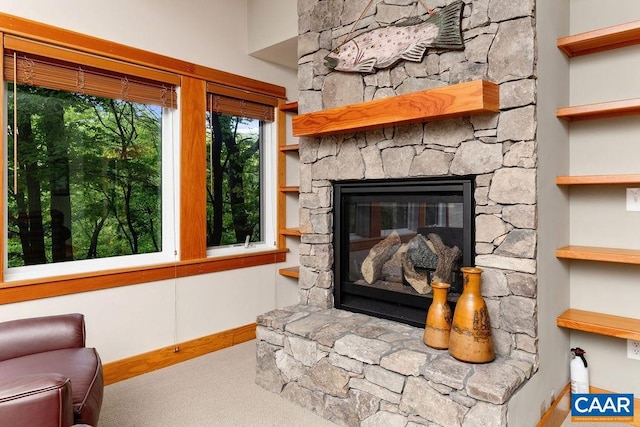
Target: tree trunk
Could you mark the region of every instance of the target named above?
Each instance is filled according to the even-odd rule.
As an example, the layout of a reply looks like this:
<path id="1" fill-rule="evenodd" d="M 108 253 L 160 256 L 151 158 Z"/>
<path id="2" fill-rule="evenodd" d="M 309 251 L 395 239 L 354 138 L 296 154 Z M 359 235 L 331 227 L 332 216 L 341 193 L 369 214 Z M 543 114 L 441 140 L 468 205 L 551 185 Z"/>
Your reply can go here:
<path id="1" fill-rule="evenodd" d="M 42 125 L 45 133 L 47 146 L 47 162 L 49 174 L 49 184 L 51 195 L 50 205 L 52 246 L 51 251 L 53 262 L 67 261 L 73 259 L 72 251 L 67 252 L 67 247 L 72 248 L 71 221 L 72 217 L 70 196 L 69 157 L 69 145 L 65 134 L 64 115 L 64 108 L 61 101 L 53 97 L 48 98 L 44 107 L 46 112 L 42 118 Z"/>
<path id="2" fill-rule="evenodd" d="M 23 159 L 23 164 L 20 168 L 24 173 L 26 184 L 26 203 L 23 207 L 26 211 L 19 212 L 18 216 L 23 225 L 20 229 L 20 237 L 22 242 L 25 265 L 45 264 L 47 262 L 45 250 L 41 195 L 41 183 L 38 175 L 37 150 L 33 137 L 30 112 L 23 112 L 18 117 L 18 129 L 19 141 L 18 146 L 19 154 L 18 158 Z M 24 196 L 15 195 L 19 198 Z"/>
<path id="3" fill-rule="evenodd" d="M 132 196 L 132 184 L 130 179 L 127 179 L 127 183 L 123 183 L 123 197 L 125 205 L 125 209 L 126 225 L 129 232 L 127 236 L 130 236 L 130 245 L 132 253 L 135 254 L 139 253 L 139 233 L 136 228 L 134 222 L 132 208 L 131 204 Z"/>
<path id="4" fill-rule="evenodd" d="M 102 229 L 106 220 L 108 213 L 108 209 L 104 215 L 96 224 L 92 233 L 89 248 L 87 252 L 87 259 L 94 259 L 98 258 L 97 249 L 98 243 L 98 239 L 100 232 Z"/>
<path id="5" fill-rule="evenodd" d="M 218 114 L 212 113 L 211 116 L 212 148 L 212 162 L 211 169 L 213 185 L 213 201 L 212 205 L 213 209 L 212 227 L 210 239 L 208 246 L 218 246 L 221 242 L 223 227 L 223 168 L 221 162 L 223 140 L 223 136 L 220 122 Z"/>
<path id="6" fill-rule="evenodd" d="M 247 211 L 245 204 L 243 174 L 243 164 L 240 157 L 240 152 L 236 140 L 236 133 L 234 132 L 231 138 L 227 138 L 224 142 L 227 149 L 227 171 L 231 211 L 233 219 L 234 229 L 237 242 L 244 242 L 247 236 L 252 234 L 253 228 L 249 223 Z"/>

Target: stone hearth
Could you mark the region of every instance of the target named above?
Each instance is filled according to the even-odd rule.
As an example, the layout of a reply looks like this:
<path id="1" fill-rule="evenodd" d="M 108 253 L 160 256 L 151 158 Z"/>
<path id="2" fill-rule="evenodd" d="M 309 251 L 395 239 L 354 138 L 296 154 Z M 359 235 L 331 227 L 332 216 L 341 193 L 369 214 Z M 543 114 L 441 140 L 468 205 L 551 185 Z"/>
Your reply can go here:
<path id="1" fill-rule="evenodd" d="M 454 426 L 458 425 L 481 426 L 506 425 L 507 400 L 533 373 L 533 365 L 523 360 L 500 357 L 492 363 L 475 365 L 458 361 L 450 356 L 448 351 L 431 349 L 422 342 L 423 329 L 336 309 L 323 309 L 307 305 L 298 305 L 270 312 L 258 317 L 257 383 L 266 389 L 276 393 L 336 423 L 349 426 L 410 426 L 429 425 Z"/>
<path id="2" fill-rule="evenodd" d="M 305 113 L 479 79 L 497 83 L 500 90 L 500 113 L 314 138 L 300 138 L 300 305 L 262 315 L 258 322 L 258 381 L 260 385 L 342 424 L 371 426 L 464 425 L 505 425 L 509 399 L 538 369 L 537 280 L 537 204 L 536 77 L 534 1 L 465 0 L 462 22 L 465 50 L 452 52 L 429 50 L 421 63 L 405 61 L 387 69 L 368 74 L 334 72 L 323 65 L 323 58 L 347 36 L 368 0 L 299 0 L 299 113 Z M 446 351 L 431 350 L 422 343 L 422 329 L 333 309 L 333 181 L 396 178 L 473 176 L 475 211 L 474 265 L 483 268 L 482 291 L 488 307 L 497 359 L 488 365 L 470 365 L 452 359 Z M 380 0 L 371 5 L 353 33 L 385 25 L 416 14 L 415 0 Z M 452 1 L 438 0 L 428 5 L 437 9 Z"/>

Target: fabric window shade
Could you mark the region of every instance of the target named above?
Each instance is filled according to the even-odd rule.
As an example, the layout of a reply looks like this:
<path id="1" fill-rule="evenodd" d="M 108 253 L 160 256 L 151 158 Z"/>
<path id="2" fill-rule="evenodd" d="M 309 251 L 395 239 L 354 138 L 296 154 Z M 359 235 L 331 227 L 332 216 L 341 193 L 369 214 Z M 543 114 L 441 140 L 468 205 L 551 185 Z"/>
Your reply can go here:
<path id="1" fill-rule="evenodd" d="M 272 97 L 213 84 L 209 83 L 207 86 L 207 109 L 211 112 L 221 114 L 225 114 L 272 122 L 275 117 L 275 107 L 278 103 L 277 99 Z"/>
<path id="2" fill-rule="evenodd" d="M 176 85 L 169 81 L 174 79 L 170 74 L 119 63 L 118 62 L 24 40 L 20 39 L 5 37 L 5 47 L 3 64 L 5 81 L 17 79 L 17 83 L 101 97 L 173 108 L 177 108 L 177 96 Z M 114 68 L 127 71 L 140 70 L 137 74 L 130 74 L 117 70 L 101 69 L 88 64 L 99 64 L 114 63 Z M 143 76 L 167 76 L 166 81 L 156 81 Z M 61 57 L 67 59 L 81 59 L 77 62 L 68 62 L 57 58 Z M 54 58 L 37 54 L 36 51 L 54 55 Z M 23 47 L 20 51 L 7 48 L 12 46 Z"/>

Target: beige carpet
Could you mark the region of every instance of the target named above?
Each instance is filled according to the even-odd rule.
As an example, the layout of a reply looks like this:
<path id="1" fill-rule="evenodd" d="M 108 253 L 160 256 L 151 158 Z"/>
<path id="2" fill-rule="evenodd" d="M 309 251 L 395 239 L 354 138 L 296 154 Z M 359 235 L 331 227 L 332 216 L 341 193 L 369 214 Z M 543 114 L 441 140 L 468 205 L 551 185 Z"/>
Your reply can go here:
<path id="1" fill-rule="evenodd" d="M 98 427 L 196 427 L 214 426 L 237 427 L 286 427 L 290 426 L 319 427 L 335 427 L 336 425 L 299 406 L 255 385 L 255 340 L 209 354 L 177 365 L 107 386 Z"/>

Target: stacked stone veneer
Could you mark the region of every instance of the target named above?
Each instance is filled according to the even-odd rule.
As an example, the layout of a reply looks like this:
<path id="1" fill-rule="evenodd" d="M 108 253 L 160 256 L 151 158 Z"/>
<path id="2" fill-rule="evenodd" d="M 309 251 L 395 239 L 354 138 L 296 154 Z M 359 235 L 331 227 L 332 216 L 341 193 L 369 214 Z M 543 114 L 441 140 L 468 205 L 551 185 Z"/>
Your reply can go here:
<path id="1" fill-rule="evenodd" d="M 339 424 L 350 426 L 380 427 L 441 426 L 502 426 L 507 424 L 507 400 L 532 373 L 532 365 L 526 361 L 501 357 L 492 363 L 475 365 L 457 361 L 445 350 L 435 350 L 424 345 L 422 341 L 423 330 L 394 322 L 335 309 L 323 309 L 308 305 L 300 305 L 273 311 L 259 317 L 257 332 L 257 384 L 274 392 Z"/>
<path id="2" fill-rule="evenodd" d="M 465 0 L 462 23 L 465 46 L 463 51 L 428 51 L 421 63 L 401 62 L 391 68 L 370 74 L 336 72 L 325 68 L 323 59 L 350 31 L 369 0 L 299 0 L 299 113 L 304 113 L 478 79 L 485 79 L 500 85 L 500 113 L 318 138 L 300 138 L 300 227 L 301 231 L 299 292 L 301 305 L 327 309 L 333 307 L 333 208 L 332 183 L 337 180 L 400 179 L 435 176 L 473 176 L 475 183 L 475 265 L 484 269 L 482 289 L 489 311 L 496 352 L 502 358 L 525 361 L 536 372 L 538 364 L 536 248 L 537 240 L 536 204 L 537 200 L 536 89 L 535 21 L 533 0 Z M 352 33 L 385 25 L 424 12 L 415 0 L 379 0 L 372 3 Z M 329 367 L 331 354 L 343 355 L 332 344 L 323 350 Z M 427 0 L 428 7 L 440 8 L 451 0 Z M 463 367 L 456 363 L 457 368 L 469 373 L 496 368 Z M 283 351 L 288 354 L 287 340 L 309 339 L 304 333 L 297 338 L 284 338 Z M 404 385 L 416 383 L 433 380 L 418 376 Z M 437 365 L 448 369 L 447 363 L 436 357 Z M 468 383 L 462 382 L 455 390 L 468 389 Z M 437 368 L 423 368 L 424 373 Z"/>

